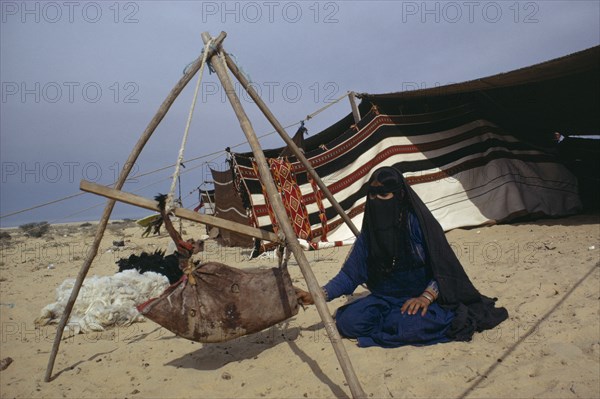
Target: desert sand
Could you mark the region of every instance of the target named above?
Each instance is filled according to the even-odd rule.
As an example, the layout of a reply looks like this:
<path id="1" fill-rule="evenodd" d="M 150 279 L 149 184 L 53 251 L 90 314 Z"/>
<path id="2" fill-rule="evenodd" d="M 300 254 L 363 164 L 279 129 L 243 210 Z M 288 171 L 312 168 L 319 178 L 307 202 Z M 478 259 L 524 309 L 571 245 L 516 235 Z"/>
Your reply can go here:
<path id="1" fill-rule="evenodd" d="M 95 333 L 66 336 L 60 346 L 51 383 L 43 380 L 57 326 L 34 327 L 34 321 L 44 306 L 55 301 L 55 290 L 65 279 L 76 277 L 94 235 L 95 226 L 55 225 L 41 238 L 26 237 L 17 229 L 8 231 L 10 238 L 2 238 L 0 266 L 0 359 L 14 359 L 0 374 L 1 398 L 315 398 L 350 397 L 350 391 L 315 307 L 311 305 L 292 318 L 263 332 L 219 344 L 202 344 L 185 340 L 149 321 Z M 453 230 L 446 235 L 476 287 L 485 295 L 498 298 L 498 304 L 507 308 L 511 317 L 493 330 L 476 334 L 471 342 L 454 342 L 425 347 L 408 346 L 395 349 L 360 348 L 347 339 L 343 341 L 362 387 L 371 398 L 600 398 L 600 280 L 599 259 L 600 223 L 599 214 L 583 214 L 569 217 Z M 132 223 L 110 223 L 98 254 L 88 275 L 111 275 L 118 271 L 114 261 L 134 253 L 166 248 L 170 239 L 163 230 L 162 236 L 141 237 L 143 229 Z M 249 249 L 222 248 L 209 239 L 201 259 L 216 260 L 238 268 L 275 267 L 275 258 L 247 260 Z M 323 284 L 339 270 L 350 248 L 343 247 L 305 253 L 319 282 Z M 307 288 L 298 266 L 292 258 L 289 269 L 295 285 Z M 184 222 L 185 238 L 205 234 L 204 227 Z M 331 312 L 351 298 L 344 297 L 328 303 Z M 115 240 L 125 240 L 125 247 L 111 248 Z"/>

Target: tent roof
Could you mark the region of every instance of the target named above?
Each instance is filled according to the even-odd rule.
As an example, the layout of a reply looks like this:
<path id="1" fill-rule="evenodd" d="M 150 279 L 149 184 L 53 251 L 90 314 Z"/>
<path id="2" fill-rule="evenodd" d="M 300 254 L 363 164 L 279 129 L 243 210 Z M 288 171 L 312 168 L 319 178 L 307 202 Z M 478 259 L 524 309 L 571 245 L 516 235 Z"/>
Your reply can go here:
<path id="1" fill-rule="evenodd" d="M 362 100 L 358 107 L 362 116 L 366 115 L 375 104 L 383 113 L 398 115 L 427 113 L 469 103 L 479 109 L 482 116 L 503 127 L 519 138 L 533 144 L 549 145 L 554 132 L 558 131 L 565 135 L 600 135 L 600 119 L 596 116 L 600 105 L 600 45 L 588 49 L 545 62 L 511 71 L 469 81 L 426 89 L 380 94 L 361 93 L 356 95 Z M 329 143 L 350 129 L 355 123 L 351 112 L 345 117 L 318 133 L 307 137 L 304 144 L 307 152 Z M 265 150 L 266 156 L 277 156 L 283 148 Z"/>
<path id="2" fill-rule="evenodd" d="M 483 91 L 548 81 L 579 74 L 598 73 L 600 61 L 600 45 L 582 51 L 530 66 L 503 73 L 459 83 L 418 90 L 380 94 L 363 93 L 358 96 L 374 101 L 407 99 L 463 93 Z"/>
<path id="3" fill-rule="evenodd" d="M 600 120 L 597 116 L 597 111 L 600 107 L 600 45 L 592 48 L 531 66 L 504 73 L 460 83 L 426 89 L 382 94 L 361 94 L 362 101 L 372 105 L 376 105 L 386 113 L 396 114 L 425 112 L 458 104 L 471 103 L 479 108 L 483 116 L 508 129 L 517 136 L 527 141 L 538 144 L 546 144 L 553 132 L 558 131 L 566 135 L 598 135 L 600 131 Z"/>

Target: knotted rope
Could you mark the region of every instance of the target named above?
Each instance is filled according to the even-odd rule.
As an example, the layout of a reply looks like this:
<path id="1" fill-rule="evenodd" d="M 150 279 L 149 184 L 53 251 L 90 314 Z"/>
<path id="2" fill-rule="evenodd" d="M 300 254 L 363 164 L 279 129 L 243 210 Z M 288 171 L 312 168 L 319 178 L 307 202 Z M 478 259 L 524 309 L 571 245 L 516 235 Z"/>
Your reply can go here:
<path id="1" fill-rule="evenodd" d="M 172 181 L 166 204 L 166 210 L 169 214 L 175 207 L 175 202 L 174 198 L 175 190 L 183 161 L 185 148 L 197 99 L 209 50 L 212 46 L 213 38 L 204 46 L 203 55 L 198 78 L 189 112 L 183 137 L 176 164 L 175 165 L 175 171 L 172 177 Z"/>

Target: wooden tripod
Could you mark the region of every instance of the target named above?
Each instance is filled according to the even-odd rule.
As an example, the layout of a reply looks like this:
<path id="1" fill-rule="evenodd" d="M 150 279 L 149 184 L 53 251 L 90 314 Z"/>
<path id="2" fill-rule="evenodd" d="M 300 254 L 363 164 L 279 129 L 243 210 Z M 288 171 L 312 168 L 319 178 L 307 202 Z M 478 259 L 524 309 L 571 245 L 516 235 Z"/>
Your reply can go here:
<path id="1" fill-rule="evenodd" d="M 258 166 L 260 177 L 264 184 L 278 223 L 307 283 L 308 288 L 314 298 L 316 307 L 325 327 L 353 397 L 358 398 L 366 397 L 359 382 L 327 306 L 320 287 L 300 246 L 268 167 L 266 159 L 253 128 L 236 94 L 227 70 L 228 65 L 297 157 L 305 166 L 336 210 L 354 232 L 358 234 L 357 230 L 306 159 L 251 87 L 235 65 L 222 49 L 221 44 L 226 36 L 226 32 L 221 32 L 219 36 L 213 40 L 213 46 L 207 49 L 208 53 L 207 58 L 215 70 L 251 147 Z M 82 190 L 95 193 L 110 198 L 100 220 L 92 246 L 77 277 L 74 287 L 58 327 L 44 381 L 50 381 L 54 364 L 64 329 L 68 321 L 77 296 L 93 260 L 97 252 L 116 200 L 156 210 L 157 206 L 155 202 L 120 191 L 141 151 L 177 96 L 200 68 L 202 57 L 199 57 L 192 65 L 168 95 L 134 147 L 113 189 L 109 189 L 84 181 L 80 184 Z M 175 211 L 178 216 L 276 242 L 281 240 L 272 233 L 226 221 L 206 217 L 198 218 L 199 214 L 191 215 L 181 209 Z M 206 44 L 211 40 L 211 36 L 205 31 L 201 37 Z"/>

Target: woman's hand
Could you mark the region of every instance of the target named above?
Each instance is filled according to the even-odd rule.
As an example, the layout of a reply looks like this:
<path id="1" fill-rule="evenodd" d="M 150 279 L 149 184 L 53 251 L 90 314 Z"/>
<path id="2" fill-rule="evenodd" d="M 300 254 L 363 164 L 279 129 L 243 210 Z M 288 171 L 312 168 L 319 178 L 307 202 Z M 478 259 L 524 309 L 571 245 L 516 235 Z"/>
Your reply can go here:
<path id="1" fill-rule="evenodd" d="M 314 300 L 311 293 L 296 287 L 294 287 L 299 304 L 300 303 L 303 305 L 310 305 L 314 304 Z"/>
<path id="2" fill-rule="evenodd" d="M 409 299 L 402 305 L 401 312 L 403 315 L 407 310 L 409 315 L 413 315 L 417 313 L 422 308 L 421 316 L 425 316 L 426 313 L 431 302 L 426 298 L 422 296 L 417 297 Z"/>

